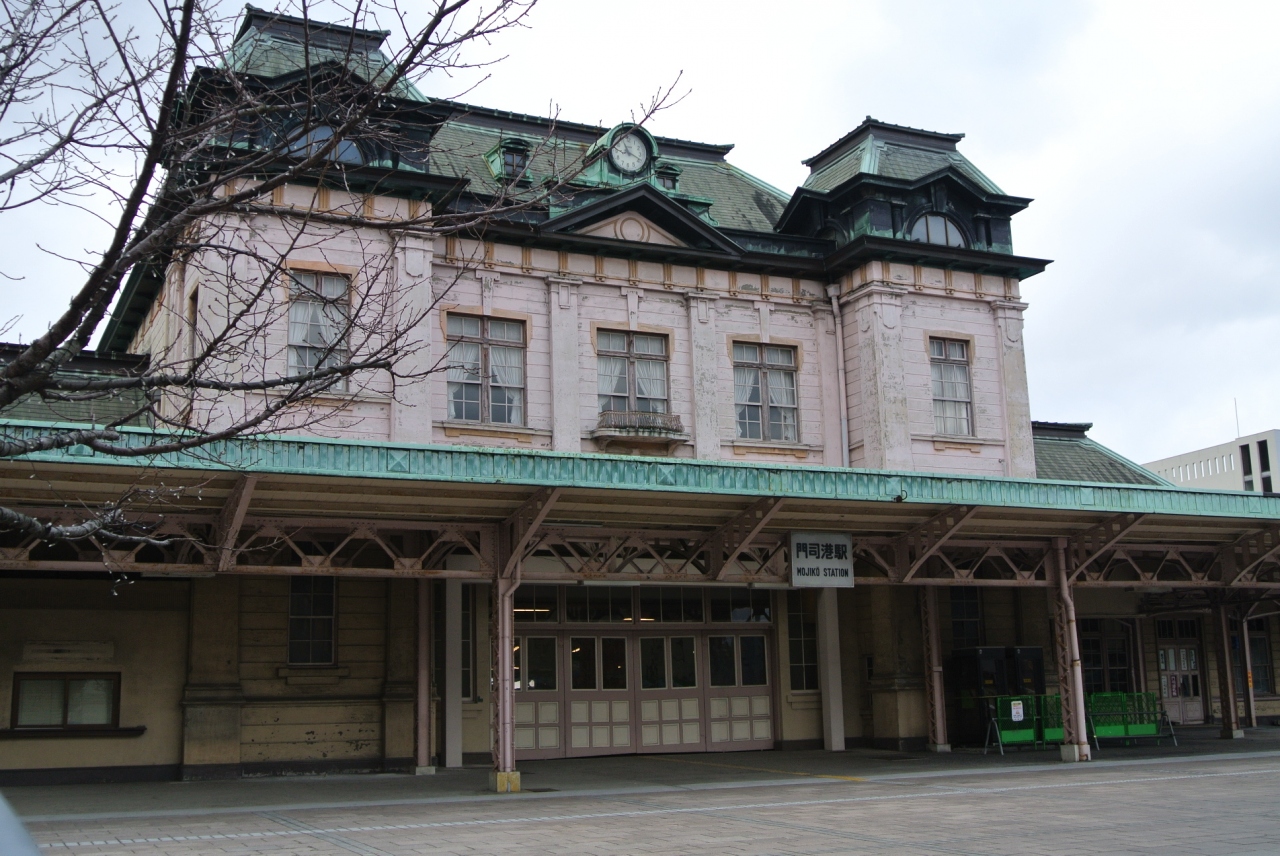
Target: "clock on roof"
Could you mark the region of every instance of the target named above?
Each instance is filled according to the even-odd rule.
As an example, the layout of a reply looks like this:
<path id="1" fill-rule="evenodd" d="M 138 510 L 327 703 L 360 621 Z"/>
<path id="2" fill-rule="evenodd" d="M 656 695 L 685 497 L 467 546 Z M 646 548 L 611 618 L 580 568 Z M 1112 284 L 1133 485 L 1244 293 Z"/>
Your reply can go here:
<path id="1" fill-rule="evenodd" d="M 615 168 L 626 174 L 634 174 L 643 170 L 648 164 L 650 156 L 649 148 L 635 129 L 615 139 L 609 150 L 609 159 Z"/>

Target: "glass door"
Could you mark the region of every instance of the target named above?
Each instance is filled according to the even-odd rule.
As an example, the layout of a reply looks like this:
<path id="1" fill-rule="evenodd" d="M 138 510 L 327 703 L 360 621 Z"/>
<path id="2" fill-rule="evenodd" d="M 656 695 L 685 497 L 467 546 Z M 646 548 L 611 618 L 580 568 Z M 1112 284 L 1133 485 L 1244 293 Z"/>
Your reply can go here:
<path id="1" fill-rule="evenodd" d="M 708 666 L 708 708 L 711 751 L 731 751 L 772 748 L 773 743 L 767 636 L 761 634 L 716 634 L 707 636 Z"/>
<path id="2" fill-rule="evenodd" d="M 567 653 L 569 681 L 567 706 L 569 711 L 567 755 L 575 756 L 634 753 L 633 704 L 628 654 L 629 640 L 626 636 L 591 636 L 574 634 L 568 637 Z"/>
<path id="3" fill-rule="evenodd" d="M 640 685 L 638 691 L 639 723 L 640 737 L 638 751 L 653 753 L 705 751 L 706 746 L 702 723 L 704 703 L 698 673 L 698 653 L 700 637 L 696 635 L 646 636 L 638 637 L 638 650 Z"/>
<path id="4" fill-rule="evenodd" d="M 554 636 L 525 636 L 515 638 L 513 658 L 515 700 L 514 709 L 514 746 L 519 758 L 557 758 L 565 756 L 565 748 L 561 730 L 563 719 L 563 691 L 559 679 L 559 639 Z"/>
<path id="5" fill-rule="evenodd" d="M 1160 689 L 1162 700 L 1173 724 L 1188 724 L 1204 722 L 1204 706 L 1202 697 L 1198 624 L 1196 618 L 1157 621 L 1158 649 L 1157 654 L 1160 673 Z"/>

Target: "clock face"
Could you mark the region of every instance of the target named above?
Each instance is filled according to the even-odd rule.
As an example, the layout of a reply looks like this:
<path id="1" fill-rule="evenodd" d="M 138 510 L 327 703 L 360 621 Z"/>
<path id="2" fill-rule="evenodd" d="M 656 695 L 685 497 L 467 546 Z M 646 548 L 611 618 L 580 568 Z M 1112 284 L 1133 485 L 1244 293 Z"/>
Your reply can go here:
<path id="1" fill-rule="evenodd" d="M 610 160 L 616 168 L 625 173 L 637 173 L 648 163 L 649 153 L 647 147 L 635 132 L 633 132 L 620 138 L 611 146 L 609 153 Z"/>

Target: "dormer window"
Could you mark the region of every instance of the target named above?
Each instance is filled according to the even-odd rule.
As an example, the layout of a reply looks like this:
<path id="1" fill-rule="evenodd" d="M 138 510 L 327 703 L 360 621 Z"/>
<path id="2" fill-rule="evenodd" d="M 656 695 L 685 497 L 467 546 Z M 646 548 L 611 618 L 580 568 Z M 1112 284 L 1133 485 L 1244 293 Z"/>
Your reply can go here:
<path id="1" fill-rule="evenodd" d="M 917 219 L 912 227 L 909 238 L 913 241 L 956 247 L 966 247 L 966 241 L 958 226 L 947 217 L 937 214 L 927 214 Z"/>
<path id="2" fill-rule="evenodd" d="M 529 163 L 529 145 L 521 140 L 512 140 L 503 143 L 501 150 L 502 156 L 503 178 L 508 181 L 528 180 L 527 174 Z"/>
<path id="3" fill-rule="evenodd" d="M 318 125 L 296 139 L 288 146 L 288 154 L 304 158 L 312 156 L 330 143 L 334 136 L 334 130 L 328 125 Z M 364 160 L 359 148 L 353 141 L 344 139 L 338 141 L 328 153 L 326 160 L 349 165 L 362 165 Z"/>
<path id="4" fill-rule="evenodd" d="M 679 170 L 673 167 L 664 165 L 659 167 L 655 173 L 656 183 L 662 189 L 668 191 L 676 191 L 678 187 L 679 174 Z"/>

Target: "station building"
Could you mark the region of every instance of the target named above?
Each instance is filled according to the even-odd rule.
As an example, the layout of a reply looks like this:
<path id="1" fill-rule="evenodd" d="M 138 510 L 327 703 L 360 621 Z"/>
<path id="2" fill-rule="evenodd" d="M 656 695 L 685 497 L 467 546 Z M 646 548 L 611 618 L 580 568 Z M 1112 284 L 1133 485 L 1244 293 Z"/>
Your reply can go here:
<path id="1" fill-rule="evenodd" d="M 1022 283 L 1049 263 L 1014 253 L 1010 220 L 1031 201 L 1007 194 L 958 151 L 961 137 L 868 120 L 810 159 L 806 183 L 789 195 L 731 165 L 728 146 L 661 138 L 629 123 L 598 127 L 426 99 L 409 86 L 401 93 L 402 149 L 345 144 L 315 182 L 284 186 L 222 228 L 224 235 L 286 256 L 280 299 L 295 304 L 264 337 L 260 371 L 304 365 L 327 327 L 295 282 L 329 297 L 362 288 L 371 257 L 392 260 L 378 274 L 427 312 L 415 361 L 426 379 L 395 388 L 380 379 L 336 398 L 327 417 L 276 437 L 221 440 L 200 453 L 113 459 L 77 446 L 0 463 L 4 502 L 56 519 L 111 500 L 131 485 L 178 491 L 155 516 L 171 547 L 55 543 L 0 533 L 0 773 L 1 783 L 234 777 L 299 772 L 412 771 L 492 763 L 496 789 L 516 789 L 521 760 L 595 755 L 869 746 L 915 751 L 984 739 L 966 663 L 1001 654 L 999 682 L 1020 656 L 1034 664 L 1019 691 L 1053 698 L 1064 760 L 1090 757 L 1088 697 L 1097 693 L 1155 693 L 1172 724 L 1220 723 L 1227 738 L 1279 711 L 1273 598 L 1280 585 L 1280 500 L 1255 493 L 1185 490 L 1088 439 L 1088 424 L 1033 423 L 1024 361 Z M 170 353 L 227 307 L 234 270 L 212 252 L 198 264 L 158 263 L 131 279 L 85 372 L 133 371 L 148 354 Z M 249 84 L 267 89 L 305 69 L 301 44 L 360 44 L 374 55 L 386 34 L 311 24 L 250 9 L 227 62 Z M 393 224 L 434 212 L 481 210 L 510 191 L 555 186 L 542 204 L 448 236 Z M 10 434 L 110 416 L 23 403 L 4 414 Z M 299 221 L 353 210 L 373 225 L 319 217 L 297 241 Z M 125 439 L 141 444 L 157 429 L 138 425 Z M 564 162 L 579 164 L 571 181 L 557 185 Z"/>

